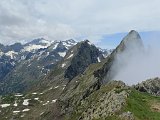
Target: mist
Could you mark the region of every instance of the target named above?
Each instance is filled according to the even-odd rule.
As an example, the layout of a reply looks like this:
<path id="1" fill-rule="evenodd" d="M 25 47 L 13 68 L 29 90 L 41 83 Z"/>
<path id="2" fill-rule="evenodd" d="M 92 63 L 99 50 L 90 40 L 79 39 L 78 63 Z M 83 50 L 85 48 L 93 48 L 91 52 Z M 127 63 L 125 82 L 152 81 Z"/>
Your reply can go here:
<path id="1" fill-rule="evenodd" d="M 134 44 L 134 47 L 131 42 L 130 46 L 122 52 L 117 55 L 115 60 L 111 69 L 111 73 L 114 74 L 113 80 L 120 80 L 124 82 L 128 85 L 133 85 L 141 82 L 151 78 L 160 77 L 160 49 L 159 44 L 160 46 L 160 41 L 156 40 L 147 40 L 149 41 L 144 41 L 144 46 L 139 47 L 139 46 Z"/>

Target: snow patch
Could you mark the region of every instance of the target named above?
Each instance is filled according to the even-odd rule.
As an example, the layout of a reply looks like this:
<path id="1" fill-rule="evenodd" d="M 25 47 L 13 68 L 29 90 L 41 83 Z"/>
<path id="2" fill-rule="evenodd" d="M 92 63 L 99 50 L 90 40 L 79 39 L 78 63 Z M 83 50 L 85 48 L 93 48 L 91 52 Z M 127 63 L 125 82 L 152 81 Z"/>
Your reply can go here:
<path id="1" fill-rule="evenodd" d="M 34 98 L 34 100 L 39 100 L 39 98 Z"/>
<path id="2" fill-rule="evenodd" d="M 52 87 L 51 87 L 47 90 L 52 90 L 54 88 Z"/>
<path id="3" fill-rule="evenodd" d="M 31 110 L 29 109 L 26 109 L 22 110 L 22 112 L 27 112 Z"/>
<path id="4" fill-rule="evenodd" d="M 60 86 L 55 86 L 57 87 L 53 87 L 56 89 Z"/>
<path id="5" fill-rule="evenodd" d="M 6 56 L 10 56 L 12 60 L 13 58 L 14 60 L 14 55 L 17 55 L 19 53 L 12 51 L 7 51 L 9 52 L 5 53 Z"/>
<path id="6" fill-rule="evenodd" d="M 87 43 L 90 45 L 94 45 L 92 43 L 88 41 Z"/>
<path id="7" fill-rule="evenodd" d="M 43 104 L 43 106 L 47 105 L 49 102 L 48 100 L 47 102 Z"/>
<path id="8" fill-rule="evenodd" d="M 45 93 L 40 93 L 40 95 L 43 95 Z"/>
<path id="9" fill-rule="evenodd" d="M 4 55 L 4 54 L 1 50 L 0 53 L 0 57 Z"/>
<path id="10" fill-rule="evenodd" d="M 19 116 L 22 118 L 25 116 L 23 115 Z"/>
<path id="11" fill-rule="evenodd" d="M 23 56 L 21 56 L 21 60 L 24 60 L 26 58 L 23 54 Z"/>
<path id="12" fill-rule="evenodd" d="M 66 88 L 64 87 L 61 89 L 64 90 Z"/>
<path id="13" fill-rule="evenodd" d="M 50 45 L 52 43 L 49 41 L 44 39 L 39 42 Z"/>
<path id="14" fill-rule="evenodd" d="M 58 52 L 58 54 L 62 57 L 64 57 L 66 54 L 66 52 Z"/>
<path id="15" fill-rule="evenodd" d="M 41 111 L 40 116 L 44 114 L 44 112 L 42 112 Z"/>
<path id="16" fill-rule="evenodd" d="M 28 45 L 30 46 L 26 46 L 24 49 L 24 51 L 25 51 L 32 52 L 30 51 L 37 50 L 43 48 L 47 48 L 48 46 L 49 45 L 44 46 L 40 45 Z"/>
<path id="17" fill-rule="evenodd" d="M 24 95 L 22 94 L 18 93 L 13 96 L 17 97 L 22 97 Z"/>
<path id="18" fill-rule="evenodd" d="M 72 56 L 73 58 L 73 54 L 71 54 L 67 59 L 71 58 Z"/>
<path id="19" fill-rule="evenodd" d="M 101 62 L 100 58 L 98 56 L 97 58 L 98 62 Z"/>
<path id="20" fill-rule="evenodd" d="M 47 52 L 46 55 L 47 56 L 51 53 L 49 52 Z"/>
<path id="21" fill-rule="evenodd" d="M 9 104 L 1 104 L 1 107 L 4 108 L 9 107 L 11 105 Z"/>
<path id="22" fill-rule="evenodd" d="M 15 66 L 16 63 L 15 62 L 11 62 L 12 66 Z"/>
<path id="23" fill-rule="evenodd" d="M 61 67 L 62 67 L 62 68 L 66 66 L 66 64 L 64 62 Z"/>
<path id="24" fill-rule="evenodd" d="M 13 111 L 13 113 L 20 113 L 20 111 Z"/>
<path id="25" fill-rule="evenodd" d="M 30 63 L 27 67 L 31 66 L 31 65 Z"/>
<path id="26" fill-rule="evenodd" d="M 29 100 L 32 100 L 30 99 L 25 99 L 23 103 L 23 105 L 28 106 L 29 104 Z"/>
<path id="27" fill-rule="evenodd" d="M 54 49 L 56 49 L 58 45 L 58 43 L 56 43 L 53 48 Z"/>
<path id="28" fill-rule="evenodd" d="M 51 103 L 55 103 L 57 100 L 58 99 L 54 99 L 54 101 L 53 99 Z"/>
<path id="29" fill-rule="evenodd" d="M 15 101 L 14 106 L 17 107 L 18 106 L 17 101 Z"/>

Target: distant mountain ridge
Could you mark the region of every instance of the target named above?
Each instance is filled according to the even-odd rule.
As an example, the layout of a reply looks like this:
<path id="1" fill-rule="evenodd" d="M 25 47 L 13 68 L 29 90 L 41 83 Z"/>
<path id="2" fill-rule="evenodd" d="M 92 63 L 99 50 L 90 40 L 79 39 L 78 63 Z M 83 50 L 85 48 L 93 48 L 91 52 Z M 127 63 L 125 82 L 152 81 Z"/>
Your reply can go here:
<path id="1" fill-rule="evenodd" d="M 2 87 L 4 88 L 0 88 L 0 94 L 6 92 L 17 92 L 22 90 L 23 89 L 27 89 L 29 85 L 28 82 L 34 83 L 41 79 L 50 72 L 51 69 L 61 60 L 66 56 L 67 51 L 77 44 L 77 42 L 72 39 L 67 40 L 63 41 L 54 41 L 52 42 L 47 40 L 43 38 L 37 38 L 39 39 L 34 39 L 34 40 L 23 45 L 19 43 L 16 43 L 10 46 L 7 46 L 1 45 L 1 53 L 0 62 L 1 60 L 0 69 L 1 67 L 0 76 L 0 82 Z M 107 56 L 108 52 L 103 51 L 102 55 Z M 12 87 L 8 90 L 6 89 L 10 86 L 15 86 L 17 87 Z M 19 85 L 19 87 L 16 86 Z"/>
<path id="2" fill-rule="evenodd" d="M 62 59 L 65 55 L 68 49 L 72 47 L 72 46 L 77 43 L 73 40 L 60 41 L 50 42 L 42 38 L 38 39 L 36 39 L 30 42 L 23 45 L 19 43 L 16 43 L 10 46 L 2 46 L 1 53 L 0 62 L 1 60 L 0 69 L 1 67 L 0 78 L 1 78 L 0 81 L 5 87 L 5 85 L 8 86 L 7 82 L 8 83 L 10 84 L 14 81 L 18 82 L 19 80 L 24 79 L 24 81 L 28 79 L 33 80 L 39 79 L 43 76 L 47 74 L 52 67 L 53 67 L 55 63 Z M 25 88 L 24 86 L 21 88 Z M 51 47 L 54 46 L 53 48 Z"/>

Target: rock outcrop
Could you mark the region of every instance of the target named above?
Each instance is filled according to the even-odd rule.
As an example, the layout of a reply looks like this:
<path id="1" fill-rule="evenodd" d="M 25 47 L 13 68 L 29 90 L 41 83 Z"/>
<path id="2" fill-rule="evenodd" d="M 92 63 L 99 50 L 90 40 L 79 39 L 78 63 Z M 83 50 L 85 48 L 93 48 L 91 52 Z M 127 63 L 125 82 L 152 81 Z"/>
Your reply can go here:
<path id="1" fill-rule="evenodd" d="M 70 50 L 73 51 L 69 57 L 72 55 L 73 55 L 75 56 L 71 59 L 70 64 L 66 70 L 65 73 L 65 78 L 68 78 L 70 80 L 72 79 L 79 74 L 83 73 L 84 71 L 90 64 L 99 62 L 99 61 L 104 58 L 103 57 L 102 52 L 100 52 L 98 48 L 95 47 L 97 46 L 92 45 L 88 40 L 84 40 L 86 41 L 83 41 L 79 43 L 75 46 L 74 47 L 74 48 Z"/>
<path id="2" fill-rule="evenodd" d="M 147 79 L 149 80 L 143 81 L 144 82 L 138 84 L 133 87 L 141 92 L 145 92 L 158 96 L 160 96 L 160 78 L 156 77 L 158 78 L 151 79 Z"/>
<path id="3" fill-rule="evenodd" d="M 138 52 L 143 51 L 143 43 L 139 34 L 135 30 L 131 30 L 133 31 L 130 31 L 128 35 L 125 37 L 124 37 L 122 41 L 118 46 L 105 60 L 106 61 L 103 67 L 100 69 L 96 71 L 95 71 L 94 75 L 102 81 L 104 82 L 108 82 L 109 80 L 113 80 L 112 79 L 115 75 L 117 71 L 113 71 L 111 70 L 114 64 L 114 63 L 118 56 L 119 56 L 125 52 L 127 51 L 128 55 L 134 54 L 134 53 L 138 51 Z M 121 62 L 120 60 L 119 62 Z"/>
<path id="4" fill-rule="evenodd" d="M 100 119 L 104 119 L 115 114 L 115 113 L 120 111 L 126 103 L 126 98 L 127 98 L 129 94 L 124 90 L 117 92 L 117 89 L 116 88 L 110 91 L 110 92 L 105 94 L 98 100 L 96 104 L 92 104 L 90 108 L 81 115 L 83 116 L 79 119 L 82 120 L 82 119 L 85 120 Z"/>

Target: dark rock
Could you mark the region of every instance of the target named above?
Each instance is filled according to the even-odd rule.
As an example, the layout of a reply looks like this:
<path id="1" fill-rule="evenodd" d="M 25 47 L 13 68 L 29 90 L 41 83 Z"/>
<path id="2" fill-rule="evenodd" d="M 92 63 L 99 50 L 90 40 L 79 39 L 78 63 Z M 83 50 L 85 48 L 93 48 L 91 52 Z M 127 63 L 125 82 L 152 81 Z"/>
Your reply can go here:
<path id="1" fill-rule="evenodd" d="M 78 49 L 77 47 L 77 52 L 76 54 L 71 61 L 71 63 L 65 72 L 65 78 L 68 78 L 70 80 L 72 79 L 79 74 L 83 73 L 86 68 L 91 64 L 93 63 L 97 63 L 98 61 L 97 57 L 98 58 L 100 56 L 102 56 L 102 54 L 94 45 L 90 45 L 89 41 L 87 40 L 85 41 L 84 41 L 78 44 L 77 45 Z"/>
<path id="2" fill-rule="evenodd" d="M 140 91 L 141 92 L 146 92 L 151 94 L 154 95 L 160 96 L 160 78 L 156 77 L 158 78 L 149 79 L 145 81 L 143 81 L 143 82 L 138 84 L 134 86 L 135 89 Z"/>

